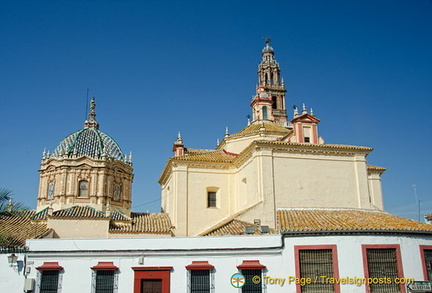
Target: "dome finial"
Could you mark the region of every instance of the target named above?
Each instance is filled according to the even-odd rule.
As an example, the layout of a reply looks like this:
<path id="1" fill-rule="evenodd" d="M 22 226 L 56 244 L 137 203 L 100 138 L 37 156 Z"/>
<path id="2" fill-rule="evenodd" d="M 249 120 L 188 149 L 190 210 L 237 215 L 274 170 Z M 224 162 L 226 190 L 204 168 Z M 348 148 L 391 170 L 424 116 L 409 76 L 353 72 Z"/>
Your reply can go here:
<path id="1" fill-rule="evenodd" d="M 95 101 L 95 97 L 93 97 L 90 102 L 90 110 L 88 114 L 88 120 L 85 121 L 84 126 L 84 127 L 89 128 L 94 128 L 99 129 L 99 125 L 97 121 L 95 119 L 96 115 L 95 110 L 96 105 Z"/>

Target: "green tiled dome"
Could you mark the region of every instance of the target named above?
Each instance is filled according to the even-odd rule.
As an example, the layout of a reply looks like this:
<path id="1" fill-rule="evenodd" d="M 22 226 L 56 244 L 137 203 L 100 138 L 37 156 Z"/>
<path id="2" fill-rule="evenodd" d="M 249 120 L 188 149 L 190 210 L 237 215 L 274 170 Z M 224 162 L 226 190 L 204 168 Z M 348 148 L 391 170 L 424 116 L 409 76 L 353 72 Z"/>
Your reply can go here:
<path id="1" fill-rule="evenodd" d="M 98 129 L 91 127 L 82 129 L 71 134 L 61 141 L 59 145 L 56 148 L 51 156 L 58 157 L 65 155 L 70 156 L 88 156 L 92 158 L 100 158 L 104 156 L 118 160 L 125 160 L 125 157 L 119 146 L 113 138 Z"/>
<path id="2" fill-rule="evenodd" d="M 72 156 L 76 157 L 87 156 L 96 159 L 102 158 L 103 157 L 118 160 L 126 160 L 126 157 L 121 150 L 119 146 L 115 141 L 115 140 L 105 133 L 99 130 L 99 125 L 95 118 L 96 115 L 95 110 L 96 103 L 94 97 L 91 101 L 90 106 L 89 118 L 84 122 L 84 128 L 71 134 L 61 141 L 54 151 L 49 157 L 61 157 L 66 156 L 70 157 Z"/>

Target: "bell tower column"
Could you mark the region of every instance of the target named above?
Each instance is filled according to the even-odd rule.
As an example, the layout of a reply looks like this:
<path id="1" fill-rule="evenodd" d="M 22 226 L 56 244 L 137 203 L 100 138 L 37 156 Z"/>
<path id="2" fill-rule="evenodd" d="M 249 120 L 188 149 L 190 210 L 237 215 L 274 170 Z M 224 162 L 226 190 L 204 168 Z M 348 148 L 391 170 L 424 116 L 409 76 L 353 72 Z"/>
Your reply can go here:
<path id="1" fill-rule="evenodd" d="M 278 62 L 274 58 L 274 53 L 273 49 L 269 44 L 271 40 L 267 37 L 265 46 L 262 52 L 262 60 L 258 68 L 258 88 L 263 88 L 268 95 L 271 100 L 272 114 L 275 122 L 287 122 L 287 118 L 285 100 L 285 95 L 286 91 L 284 83 L 283 78 L 280 77 L 280 68 Z"/>

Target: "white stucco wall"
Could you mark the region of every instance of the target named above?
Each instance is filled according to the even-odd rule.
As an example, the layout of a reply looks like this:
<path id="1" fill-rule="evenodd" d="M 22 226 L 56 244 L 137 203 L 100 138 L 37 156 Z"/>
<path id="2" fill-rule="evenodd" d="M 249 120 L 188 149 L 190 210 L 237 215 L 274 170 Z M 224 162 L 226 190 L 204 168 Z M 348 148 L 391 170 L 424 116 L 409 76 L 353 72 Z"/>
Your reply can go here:
<path id="1" fill-rule="evenodd" d="M 238 292 L 229 284 L 230 277 L 238 271 L 237 267 L 245 260 L 258 260 L 267 267 L 263 272 L 267 277 L 285 279 L 283 286 L 275 284 L 267 284 L 267 292 L 296 292 L 294 283 L 288 284 L 287 278 L 295 275 L 295 265 L 294 252 L 296 246 L 336 245 L 339 273 L 340 277 L 355 277 L 359 278 L 364 277 L 362 253 L 362 245 L 383 244 L 400 245 L 404 277 L 423 281 L 422 264 L 419 245 L 432 245 L 432 236 L 349 235 L 343 236 L 306 236 L 286 237 L 283 246 L 280 234 L 271 236 L 247 236 L 201 237 L 158 239 L 53 239 L 28 240 L 30 250 L 27 254 L 30 271 L 27 278 L 36 278 L 38 272 L 35 268 L 48 261 L 57 262 L 63 267 L 63 278 L 62 293 L 90 292 L 91 280 L 91 267 L 102 261 L 112 261 L 119 269 L 119 292 L 133 292 L 134 274 L 132 267 L 147 266 L 172 266 L 171 277 L 171 293 L 187 293 L 187 271 L 184 266 L 200 260 L 207 261 L 214 267 L 215 292 Z M 0 284 L 1 292 L 21 292 L 25 277 L 17 274 L 4 263 L 8 261 L 5 256 L 0 261 L 4 276 Z M 340 285 L 341 293 L 356 292 L 365 292 L 365 286 L 348 285 Z M 143 257 L 144 263 L 139 263 L 140 257 Z"/>

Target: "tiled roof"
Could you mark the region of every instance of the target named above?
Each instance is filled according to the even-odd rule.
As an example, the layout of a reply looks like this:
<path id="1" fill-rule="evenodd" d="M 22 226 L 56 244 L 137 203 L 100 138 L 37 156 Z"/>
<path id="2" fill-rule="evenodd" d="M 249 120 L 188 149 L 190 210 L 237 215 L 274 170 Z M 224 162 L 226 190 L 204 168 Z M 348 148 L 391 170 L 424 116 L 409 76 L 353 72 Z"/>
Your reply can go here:
<path id="1" fill-rule="evenodd" d="M 95 219 L 100 219 L 107 218 L 104 213 L 93 208 L 88 206 L 73 206 L 73 207 L 65 209 L 55 211 L 51 217 L 52 218 L 76 218 Z"/>
<path id="2" fill-rule="evenodd" d="M 424 217 L 429 220 L 432 220 L 432 213 L 427 215 Z"/>
<path id="3" fill-rule="evenodd" d="M 109 233 L 141 233 L 164 234 L 172 234 L 172 225 L 168 214 L 162 213 L 136 213 L 132 212 L 131 215 L 132 221 L 129 223 L 111 223 Z"/>
<path id="4" fill-rule="evenodd" d="M 103 155 L 117 160 L 125 160 L 126 158 L 119 146 L 115 141 L 115 140 L 105 133 L 95 128 L 90 127 L 82 129 L 71 134 L 61 141 L 54 151 L 50 156 L 53 157 L 60 157 L 64 155 L 88 156 L 92 158 L 101 158 Z"/>
<path id="5" fill-rule="evenodd" d="M 0 213 L 0 247 L 2 248 L 9 247 L 7 248 L 16 247 L 24 247 L 26 239 L 34 238 L 38 238 L 42 237 L 52 230 L 47 228 L 46 224 L 38 223 L 32 223 L 30 217 L 34 215 L 35 211 L 31 210 L 22 211 L 4 212 Z"/>
<path id="6" fill-rule="evenodd" d="M 261 233 L 258 225 L 254 225 L 254 224 L 235 219 L 231 221 L 222 226 L 211 231 L 203 235 L 204 236 L 214 236 L 235 235 L 245 235 L 245 228 L 251 226 L 255 228 L 255 232 L 248 235 L 259 235 L 264 233 Z M 270 234 L 274 234 L 277 232 L 274 230 L 272 228 Z"/>
<path id="7" fill-rule="evenodd" d="M 276 145 L 280 145 L 295 148 L 299 148 L 320 149 L 329 149 L 340 150 L 338 149 L 349 150 L 366 152 L 370 152 L 374 149 L 370 147 L 358 146 L 349 145 L 337 144 L 320 144 L 304 143 L 290 142 L 280 141 L 275 141 L 261 140 L 256 142 L 260 144 Z M 379 168 L 381 167 L 376 167 Z"/>
<path id="8" fill-rule="evenodd" d="M 213 162 L 219 162 L 230 163 L 235 159 L 236 155 L 234 154 L 230 154 L 222 150 L 204 150 L 190 149 L 186 149 L 185 153 L 183 156 L 173 157 L 172 159 L 176 160 L 187 161 Z"/>
<path id="9" fill-rule="evenodd" d="M 285 135 L 286 135 L 292 132 L 292 130 L 288 129 L 277 123 L 273 122 L 260 122 L 262 123 L 256 122 L 258 123 L 253 123 L 244 128 L 238 132 L 230 135 L 229 137 L 239 137 L 256 134 L 263 132 Z"/>
<path id="10" fill-rule="evenodd" d="M 386 171 L 386 168 L 372 165 L 367 165 L 367 170 L 372 171 L 377 171 L 382 172 Z"/>
<path id="11" fill-rule="evenodd" d="M 129 217 L 128 217 L 122 212 L 118 210 L 117 210 L 113 212 L 110 216 L 113 221 L 130 221 L 133 220 Z"/>
<path id="12" fill-rule="evenodd" d="M 430 225 L 399 217 L 380 211 L 374 211 L 347 209 L 285 209 L 277 211 L 279 229 L 283 232 L 315 232 L 346 231 L 354 231 L 397 232 L 421 232 L 432 233 L 432 226 Z"/>
<path id="13" fill-rule="evenodd" d="M 30 219 L 35 221 L 46 220 L 47 218 L 48 212 L 48 208 L 50 207 L 46 207 L 46 208 L 36 213 L 30 217 Z"/>

